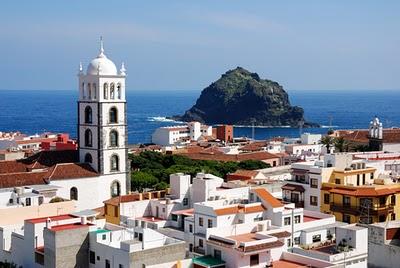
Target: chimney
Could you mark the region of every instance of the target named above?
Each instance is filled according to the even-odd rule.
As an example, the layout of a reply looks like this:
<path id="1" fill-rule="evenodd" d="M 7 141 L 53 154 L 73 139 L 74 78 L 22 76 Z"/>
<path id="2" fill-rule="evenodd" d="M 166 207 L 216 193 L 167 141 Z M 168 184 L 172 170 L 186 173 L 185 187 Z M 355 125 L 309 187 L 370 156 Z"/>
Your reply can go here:
<path id="1" fill-rule="evenodd" d="M 52 222 L 50 218 L 47 218 L 46 221 L 46 227 L 47 229 L 51 229 L 52 225 Z"/>

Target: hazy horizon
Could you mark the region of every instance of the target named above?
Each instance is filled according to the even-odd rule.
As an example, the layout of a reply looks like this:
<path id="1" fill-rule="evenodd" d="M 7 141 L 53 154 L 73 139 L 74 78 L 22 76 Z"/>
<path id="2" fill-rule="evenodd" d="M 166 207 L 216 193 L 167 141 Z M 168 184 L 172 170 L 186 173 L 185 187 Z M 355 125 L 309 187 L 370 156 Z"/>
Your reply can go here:
<path id="1" fill-rule="evenodd" d="M 155 1 L 140 3 L 125 0 L 114 4 L 107 1 L 71 1 L 62 4 L 47 0 L 39 2 L 4 2 L 0 11 L 0 49 L 2 56 L 0 63 L 1 81 L 0 90 L 75 90 L 77 86 L 77 76 L 79 61 L 85 66 L 98 54 L 99 36 L 103 36 L 107 56 L 114 61 L 118 69 L 124 60 L 127 70 L 127 87 L 129 91 L 140 90 L 201 90 L 217 79 L 228 70 L 240 66 L 259 74 L 261 78 L 277 81 L 288 91 L 303 90 L 399 90 L 398 75 L 400 71 L 400 38 L 398 34 L 400 1 L 346 1 L 324 2 L 313 0 L 268 2 L 264 1 L 236 2 L 226 0 L 216 1 L 207 0 L 199 2 L 175 1 Z"/>

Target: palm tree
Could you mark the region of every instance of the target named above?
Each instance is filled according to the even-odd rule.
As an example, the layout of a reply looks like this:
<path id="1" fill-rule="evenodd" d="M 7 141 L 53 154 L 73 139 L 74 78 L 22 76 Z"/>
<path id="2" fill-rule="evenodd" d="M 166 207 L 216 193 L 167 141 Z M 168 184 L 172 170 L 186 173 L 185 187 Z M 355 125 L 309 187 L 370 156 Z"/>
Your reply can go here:
<path id="1" fill-rule="evenodd" d="M 349 145 L 347 139 L 346 141 L 343 137 L 339 137 L 334 140 L 334 145 L 336 149 L 340 152 L 344 152 L 348 150 Z"/>
<path id="2" fill-rule="evenodd" d="M 331 152 L 330 151 L 330 147 L 332 146 L 333 142 L 333 138 L 331 136 L 327 135 L 323 137 L 322 136 L 321 143 L 321 144 L 325 145 L 326 149 L 327 149 L 327 153 Z"/>

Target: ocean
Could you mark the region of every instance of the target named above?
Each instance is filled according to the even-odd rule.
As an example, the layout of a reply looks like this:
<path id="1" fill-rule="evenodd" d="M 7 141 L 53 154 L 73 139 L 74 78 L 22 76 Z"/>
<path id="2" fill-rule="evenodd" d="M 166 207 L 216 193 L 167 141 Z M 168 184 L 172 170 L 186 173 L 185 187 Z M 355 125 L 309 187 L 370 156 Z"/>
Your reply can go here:
<path id="1" fill-rule="evenodd" d="M 255 127 L 255 139 L 264 139 L 277 136 L 292 137 L 298 137 L 300 132 L 326 133 L 330 125 L 335 129 L 368 128 L 368 124 L 375 115 L 379 117 L 383 123 L 384 127 L 400 127 L 400 91 L 390 90 L 362 90 L 346 91 L 330 90 L 320 91 L 295 90 L 288 91 L 292 105 L 297 105 L 303 107 L 306 120 L 318 123 L 323 127 L 302 129 L 286 127 Z M 71 137 L 76 137 L 77 119 L 77 91 L 47 90 L 0 90 L 0 131 L 19 131 L 29 134 L 33 134 L 48 131 L 57 133 L 62 132 L 70 133 Z M 127 92 L 128 110 L 128 123 L 129 143 L 147 143 L 151 141 L 151 135 L 155 129 L 161 126 L 175 125 L 179 123 L 165 118 L 172 115 L 181 114 L 192 106 L 200 94 L 200 91 L 190 90 L 147 91 L 131 90 Z M 251 127 L 235 127 L 233 135 L 252 137 Z"/>

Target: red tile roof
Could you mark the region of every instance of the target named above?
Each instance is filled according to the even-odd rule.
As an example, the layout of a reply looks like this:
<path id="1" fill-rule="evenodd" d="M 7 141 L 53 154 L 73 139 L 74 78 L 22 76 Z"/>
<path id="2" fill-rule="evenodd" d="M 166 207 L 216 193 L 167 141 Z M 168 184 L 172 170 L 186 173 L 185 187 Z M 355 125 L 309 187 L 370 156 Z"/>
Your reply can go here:
<path id="1" fill-rule="evenodd" d="M 378 189 L 370 187 L 358 187 L 360 188 L 353 189 L 337 188 L 333 188 L 329 190 L 327 190 L 331 193 L 335 193 L 345 195 L 355 196 L 362 197 L 373 197 L 391 195 L 396 193 L 397 191 L 396 189 L 392 189 L 388 188 Z"/>
<path id="2" fill-rule="evenodd" d="M 62 164 L 56 164 L 49 176 L 49 179 L 54 180 L 77 178 L 92 177 L 100 176 L 99 175 L 89 164 L 85 163 L 64 163 Z"/>
<path id="3" fill-rule="evenodd" d="M 50 218 L 51 221 L 59 221 L 73 219 L 78 217 L 69 214 L 65 214 L 63 215 L 62 215 L 46 217 L 37 218 L 29 219 L 25 220 L 27 221 L 34 224 L 41 223 L 45 223 L 48 218 Z"/>
<path id="4" fill-rule="evenodd" d="M 287 231 L 282 231 L 284 232 L 279 232 L 268 234 L 270 235 L 279 238 L 277 239 L 282 238 L 290 237 L 291 235 L 291 233 Z"/>
<path id="5" fill-rule="evenodd" d="M 279 160 L 279 156 L 266 152 L 254 152 L 248 153 L 234 154 L 236 155 L 230 154 L 223 154 L 222 152 L 216 153 L 218 152 L 212 152 L 212 153 L 201 151 L 202 152 L 194 153 L 183 153 L 183 155 L 195 160 L 213 160 L 226 162 L 230 161 L 237 162 L 248 160 L 257 160 L 262 161 L 264 160 L 275 159 Z"/>
<path id="6" fill-rule="evenodd" d="M 215 214 L 218 216 L 234 214 L 241 213 L 245 213 L 245 214 L 261 212 L 265 210 L 265 209 L 262 205 L 248 206 L 234 205 L 236 206 L 232 206 L 223 208 L 214 209 Z"/>
<path id="7" fill-rule="evenodd" d="M 341 137 L 349 141 L 364 143 L 368 143 L 368 139 L 369 131 L 364 129 L 359 129 L 361 130 L 339 130 L 335 131 L 336 136 Z M 386 143 L 400 143 L 400 129 L 383 129 L 383 142 Z"/>
<path id="8" fill-rule="evenodd" d="M 87 224 L 82 224 L 79 222 L 80 223 L 76 223 L 61 225 L 53 226 L 49 229 L 52 231 L 57 232 L 62 231 L 75 229 L 87 227 L 92 226 L 94 225 L 89 223 Z"/>
<path id="9" fill-rule="evenodd" d="M 262 188 L 257 188 L 253 190 L 258 196 L 261 199 L 272 206 L 273 208 L 282 207 L 283 207 L 283 204 L 277 199 L 269 193 L 266 189 Z"/>
<path id="10" fill-rule="evenodd" d="M 305 190 L 303 186 L 295 184 L 288 183 L 284 185 L 280 188 L 283 190 L 296 191 L 300 192 L 304 192 Z"/>
<path id="11" fill-rule="evenodd" d="M 26 172 L 27 170 L 27 165 L 19 161 L 13 160 L 9 160 L 11 161 L 0 161 L 0 174 L 12 173 L 21 172 Z"/>
<path id="12" fill-rule="evenodd" d="M 130 202 L 139 201 L 140 199 L 140 194 L 136 193 L 132 193 L 132 194 L 125 195 L 113 197 L 113 198 L 103 201 L 103 203 L 112 205 L 117 206 L 121 203 L 126 203 Z"/>

